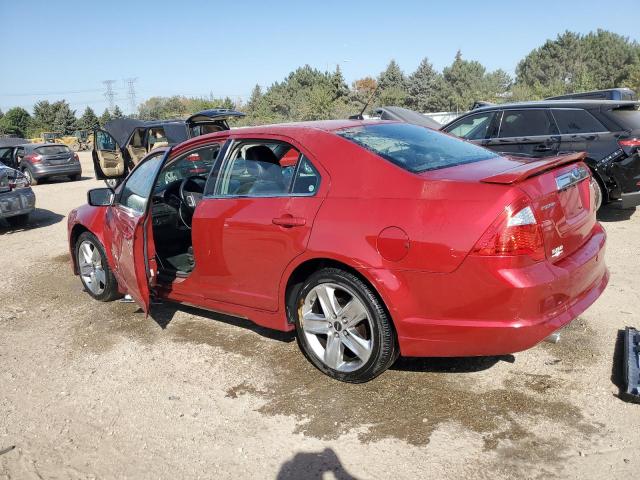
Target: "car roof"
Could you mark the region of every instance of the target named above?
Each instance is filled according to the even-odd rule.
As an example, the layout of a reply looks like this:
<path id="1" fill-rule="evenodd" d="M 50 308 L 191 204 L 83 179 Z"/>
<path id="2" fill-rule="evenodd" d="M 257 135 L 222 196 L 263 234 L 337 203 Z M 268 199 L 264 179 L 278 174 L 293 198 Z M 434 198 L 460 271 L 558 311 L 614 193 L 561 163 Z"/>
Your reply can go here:
<path id="1" fill-rule="evenodd" d="M 466 113 L 473 113 L 492 110 L 501 109 L 536 108 L 551 108 L 555 107 L 562 108 L 580 108 L 591 109 L 613 107 L 630 105 L 640 105 L 640 101 L 604 100 L 567 99 L 566 99 L 558 100 L 546 100 L 522 102 L 518 102 L 489 105 L 474 109 Z"/>
<path id="2" fill-rule="evenodd" d="M 22 146 L 27 147 L 31 149 L 35 149 L 40 147 L 53 146 L 64 146 L 68 148 L 69 147 L 65 144 L 52 142 L 45 142 L 41 143 L 29 143 L 19 145 Z"/>
<path id="3" fill-rule="evenodd" d="M 27 139 L 15 137 L 2 137 L 4 138 L 0 138 L 0 147 L 11 147 L 26 144 L 30 142 Z"/>
<path id="4" fill-rule="evenodd" d="M 403 123 L 397 121 L 377 120 L 358 120 L 345 119 L 341 120 L 325 120 L 285 123 L 246 127 L 241 127 L 194 137 L 176 146 L 175 152 L 180 153 L 196 145 L 204 144 L 208 141 L 235 135 L 240 134 L 243 136 L 259 135 L 257 136 L 268 135 L 299 136 L 310 131 L 321 131 L 330 133 L 345 128 L 355 127 L 369 125 L 397 123 Z"/>

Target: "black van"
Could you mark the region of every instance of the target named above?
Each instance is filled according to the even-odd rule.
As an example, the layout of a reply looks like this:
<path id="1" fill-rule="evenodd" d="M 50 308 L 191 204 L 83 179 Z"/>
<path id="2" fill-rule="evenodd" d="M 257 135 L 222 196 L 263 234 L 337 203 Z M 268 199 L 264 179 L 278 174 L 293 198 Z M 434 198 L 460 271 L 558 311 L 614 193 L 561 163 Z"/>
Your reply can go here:
<path id="1" fill-rule="evenodd" d="M 534 157 L 543 157 L 571 151 L 587 151 L 586 161 L 600 188 L 602 203 L 617 201 L 624 209 L 640 205 L 640 102 L 600 100 L 550 100 L 544 101 L 494 105 L 478 108 L 464 114 L 440 129 L 496 151 L 510 155 L 524 155 Z"/>

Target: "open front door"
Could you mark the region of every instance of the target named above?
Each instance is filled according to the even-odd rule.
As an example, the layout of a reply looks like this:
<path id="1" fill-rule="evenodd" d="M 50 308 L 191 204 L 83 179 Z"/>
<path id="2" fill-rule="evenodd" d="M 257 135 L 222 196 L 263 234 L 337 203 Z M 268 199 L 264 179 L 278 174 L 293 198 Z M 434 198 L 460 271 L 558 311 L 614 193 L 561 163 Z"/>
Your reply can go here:
<path id="1" fill-rule="evenodd" d="M 98 179 L 118 178 L 123 176 L 125 172 L 125 162 L 121 150 L 116 141 L 110 134 L 103 130 L 97 129 L 94 133 L 94 148 L 92 153 L 96 175 Z"/>
<path id="2" fill-rule="evenodd" d="M 146 235 L 151 223 L 148 205 L 153 186 L 167 151 L 159 151 L 157 155 L 149 156 L 134 169 L 128 177 L 121 189 L 114 205 L 108 209 L 105 218 L 108 230 L 111 234 L 111 251 L 115 261 L 114 274 L 120 286 L 137 302 L 146 314 L 149 310 L 150 298 L 150 282 L 155 276 L 156 267 L 152 262 L 155 257 L 155 248 L 152 236 Z"/>

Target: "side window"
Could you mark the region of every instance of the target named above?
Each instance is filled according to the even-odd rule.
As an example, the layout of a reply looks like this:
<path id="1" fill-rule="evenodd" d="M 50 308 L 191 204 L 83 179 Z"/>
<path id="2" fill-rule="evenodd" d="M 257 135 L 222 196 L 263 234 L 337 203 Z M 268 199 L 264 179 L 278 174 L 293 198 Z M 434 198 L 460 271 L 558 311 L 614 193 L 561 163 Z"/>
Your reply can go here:
<path id="1" fill-rule="evenodd" d="M 161 128 L 153 128 L 149 129 L 148 134 L 148 152 L 155 148 L 167 146 L 169 145 L 168 140 L 165 133 L 164 128 L 160 127 Z"/>
<path id="2" fill-rule="evenodd" d="M 185 177 L 196 176 L 207 178 L 222 146 L 217 143 L 185 154 L 175 160 L 168 162 L 159 175 L 154 191 L 163 191 L 171 185 L 182 181 Z"/>
<path id="3" fill-rule="evenodd" d="M 303 154 L 300 163 L 294 182 L 292 192 L 293 194 L 304 195 L 313 195 L 318 190 L 320 182 L 320 176 L 317 170 Z"/>
<path id="4" fill-rule="evenodd" d="M 295 171 L 300 160 L 300 152 L 289 145 L 279 142 L 267 143 L 243 142 L 235 147 L 220 172 L 215 192 L 219 196 L 280 196 L 289 195 Z"/>
<path id="5" fill-rule="evenodd" d="M 503 117 L 500 128 L 499 138 L 514 137 L 539 136 L 558 134 L 557 128 L 550 118 L 545 109 L 528 109 L 524 110 L 504 110 Z"/>
<path id="6" fill-rule="evenodd" d="M 144 213 L 145 207 L 151 191 L 156 174 L 162 163 L 164 152 L 161 152 L 149 158 L 142 163 L 130 174 L 122 188 L 120 197 L 118 203 L 139 213 Z"/>
<path id="7" fill-rule="evenodd" d="M 16 150 L 15 157 L 15 158 L 17 165 L 21 165 L 20 164 L 24 158 L 25 154 L 25 150 L 24 147 L 20 147 Z"/>
<path id="8" fill-rule="evenodd" d="M 555 119 L 561 134 L 573 134 L 582 133 L 603 132 L 608 130 L 603 125 L 587 111 L 580 109 L 552 109 L 552 113 Z"/>
<path id="9" fill-rule="evenodd" d="M 12 156 L 13 148 L 9 147 L 10 148 L 0 148 L 0 162 L 8 166 L 11 166 L 12 162 Z"/>
<path id="10" fill-rule="evenodd" d="M 470 115 L 453 124 L 453 125 L 446 130 L 449 133 L 468 140 L 478 140 L 487 138 L 490 135 L 489 128 L 496 112 L 483 112 L 474 115 Z"/>
<path id="11" fill-rule="evenodd" d="M 107 133 L 101 130 L 96 130 L 96 137 L 97 149 L 100 150 L 116 151 L 117 147 L 114 139 Z"/>

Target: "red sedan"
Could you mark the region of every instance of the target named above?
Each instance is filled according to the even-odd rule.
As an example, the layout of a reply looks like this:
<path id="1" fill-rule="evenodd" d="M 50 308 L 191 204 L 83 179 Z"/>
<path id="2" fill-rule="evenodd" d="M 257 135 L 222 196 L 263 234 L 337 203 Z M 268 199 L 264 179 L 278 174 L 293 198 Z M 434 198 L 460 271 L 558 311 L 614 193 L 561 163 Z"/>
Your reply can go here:
<path id="1" fill-rule="evenodd" d="M 149 153 L 115 191 L 100 189 L 89 191 L 89 204 L 70 212 L 68 230 L 74 270 L 91 296 L 105 302 L 127 293 L 148 313 L 150 297 L 193 305 L 250 319 L 260 325 L 283 331 L 295 329 L 301 350 L 319 370 L 339 380 L 356 383 L 370 380 L 390 366 L 398 356 L 475 356 L 505 354 L 528 349 L 581 314 L 605 289 L 609 276 L 604 260 L 605 232 L 596 219 L 593 183 L 581 153 L 548 158 L 506 157 L 439 132 L 405 123 L 348 120 L 275 125 L 218 132 Z"/>

